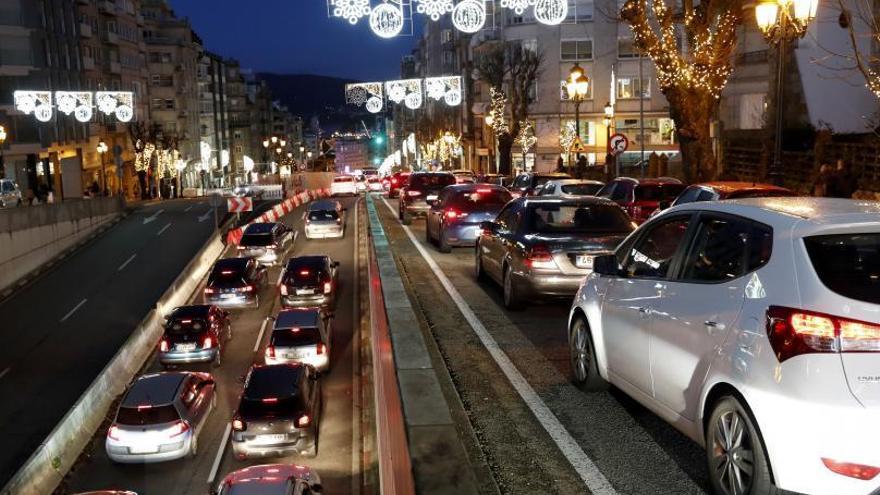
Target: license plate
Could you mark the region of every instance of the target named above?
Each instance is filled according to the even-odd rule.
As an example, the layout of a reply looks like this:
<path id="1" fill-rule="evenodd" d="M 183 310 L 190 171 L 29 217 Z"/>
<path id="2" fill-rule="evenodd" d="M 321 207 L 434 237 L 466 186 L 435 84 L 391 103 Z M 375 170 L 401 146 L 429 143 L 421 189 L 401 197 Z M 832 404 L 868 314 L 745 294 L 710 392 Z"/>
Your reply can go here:
<path id="1" fill-rule="evenodd" d="M 593 269 L 593 257 L 586 255 L 576 255 L 576 265 L 578 268 Z"/>
<path id="2" fill-rule="evenodd" d="M 437 199 L 438 197 L 438 195 L 429 195 L 426 197 L 427 201 L 432 201 Z"/>
<path id="3" fill-rule="evenodd" d="M 287 439 L 285 434 L 266 434 L 264 435 L 257 435 L 256 439 L 256 443 L 265 444 L 273 444 L 283 442 Z"/>
<path id="4" fill-rule="evenodd" d="M 185 344 L 178 344 L 176 345 L 176 349 L 177 351 L 186 352 L 194 351 L 196 347 L 196 343 L 187 343 Z"/>
<path id="5" fill-rule="evenodd" d="M 315 293 L 314 289 L 297 289 L 296 292 L 297 295 L 312 295 Z"/>
<path id="6" fill-rule="evenodd" d="M 237 295 L 233 293 L 228 293 L 226 294 L 221 294 L 221 299 L 230 299 L 235 297 Z"/>
<path id="7" fill-rule="evenodd" d="M 150 454 L 158 452 L 158 446 L 130 446 L 129 450 L 131 454 Z"/>

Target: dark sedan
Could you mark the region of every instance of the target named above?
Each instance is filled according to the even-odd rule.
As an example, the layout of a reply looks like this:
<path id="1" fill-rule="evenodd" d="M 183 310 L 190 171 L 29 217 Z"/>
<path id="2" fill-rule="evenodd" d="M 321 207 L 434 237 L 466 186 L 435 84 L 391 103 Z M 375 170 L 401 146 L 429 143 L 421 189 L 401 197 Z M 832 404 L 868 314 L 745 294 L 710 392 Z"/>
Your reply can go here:
<path id="1" fill-rule="evenodd" d="M 594 257 L 612 252 L 623 239 L 635 229 L 635 225 L 626 213 L 614 202 L 603 198 L 589 197 L 573 198 L 532 197 L 516 199 L 506 205 L 493 222 L 484 222 L 475 248 L 475 269 L 477 277 L 493 279 L 502 285 L 505 305 L 508 309 L 523 309 L 526 298 L 535 296 L 570 297 L 576 293 L 584 277 L 592 272 Z"/>
<path id="2" fill-rule="evenodd" d="M 426 237 L 429 242 L 435 242 L 441 252 L 449 252 L 453 246 L 473 246 L 480 233 L 480 223 L 494 220 L 501 208 L 512 199 L 511 194 L 504 187 L 485 184 L 463 184 L 444 188 L 438 199 L 432 202 L 426 221 Z"/>
<path id="3" fill-rule="evenodd" d="M 215 264 L 209 276 L 204 292 L 204 304 L 225 307 L 259 307 L 259 290 L 268 284 L 268 270 L 253 258 L 228 258 L 218 260 Z"/>

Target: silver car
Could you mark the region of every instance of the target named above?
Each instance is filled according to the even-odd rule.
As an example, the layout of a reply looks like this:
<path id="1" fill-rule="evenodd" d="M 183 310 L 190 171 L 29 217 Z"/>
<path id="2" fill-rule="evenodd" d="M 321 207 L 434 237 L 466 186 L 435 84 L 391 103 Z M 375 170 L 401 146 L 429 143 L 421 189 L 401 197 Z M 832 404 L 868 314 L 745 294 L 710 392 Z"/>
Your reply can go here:
<path id="1" fill-rule="evenodd" d="M 228 474 L 221 483 L 218 491 L 212 493 L 222 495 L 309 495 L 323 492 L 320 476 L 313 470 L 304 466 L 285 464 L 269 464 L 248 467 Z"/>
<path id="2" fill-rule="evenodd" d="M 135 381 L 122 400 L 112 424 L 108 430 L 105 445 L 106 453 L 111 460 L 118 463 L 149 463 L 173 460 L 196 455 L 198 437 L 210 414 L 216 408 L 215 381 L 209 373 L 183 372 L 165 372 L 141 376 Z"/>
<path id="3" fill-rule="evenodd" d="M 584 277 L 592 272 L 594 257 L 613 251 L 624 237 L 634 230 L 635 225 L 623 210 L 611 200 L 593 197 L 565 198 L 551 197 L 523 197 L 510 202 L 501 211 L 495 221 L 481 223 L 481 233 L 477 240 L 475 255 L 475 271 L 479 279 L 490 278 L 502 285 L 505 307 L 512 310 L 524 308 L 528 298 L 537 296 L 570 297 L 576 293 Z"/>
<path id="4" fill-rule="evenodd" d="M 0 179 L 0 208 L 14 207 L 22 205 L 22 195 L 19 186 L 14 181 L 7 179 Z"/>
<path id="5" fill-rule="evenodd" d="M 588 196 L 595 196 L 605 185 L 603 182 L 594 180 L 568 179 L 550 180 L 537 190 L 537 195 L 542 196 L 560 196 L 565 197 Z"/>
<path id="6" fill-rule="evenodd" d="M 339 202 L 331 200 L 324 200 L 312 203 L 304 216 L 305 225 L 304 230 L 307 239 L 344 238 L 344 231 L 345 223 L 344 214 L 345 210 Z"/>
<path id="7" fill-rule="evenodd" d="M 326 372 L 330 366 L 331 323 L 322 311 L 316 308 L 282 310 L 275 319 L 270 341 L 265 353 L 265 364 L 279 364 L 298 363 L 307 365 L 319 372 Z"/>
<path id="8" fill-rule="evenodd" d="M 264 223 L 254 223 L 247 226 L 237 248 L 239 257 L 252 257 L 264 265 L 273 265 L 282 261 L 286 255 L 294 246 L 295 238 L 292 230 L 281 222 L 268 222 Z"/>

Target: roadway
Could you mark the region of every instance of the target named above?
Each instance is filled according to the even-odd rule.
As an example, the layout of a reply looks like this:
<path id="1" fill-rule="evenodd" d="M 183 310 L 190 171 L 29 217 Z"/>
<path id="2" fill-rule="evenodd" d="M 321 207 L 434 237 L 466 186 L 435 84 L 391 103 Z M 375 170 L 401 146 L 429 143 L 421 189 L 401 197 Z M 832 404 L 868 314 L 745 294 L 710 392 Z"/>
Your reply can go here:
<path id="1" fill-rule="evenodd" d="M 305 464 L 314 467 L 321 476 L 327 493 L 357 493 L 361 484 L 361 437 L 359 431 L 358 389 L 355 364 L 360 348 L 356 345 L 360 319 L 356 278 L 358 272 L 355 236 L 356 200 L 348 199 L 342 201 L 348 209 L 345 238 L 338 240 L 306 240 L 302 232 L 302 206 L 282 219 L 300 234 L 290 255 L 325 254 L 340 262 L 338 303 L 332 324 L 331 371 L 321 377 L 325 404 L 320 424 L 318 454 L 316 458 L 289 457 L 240 461 L 234 458 L 228 441 L 230 420 L 242 388 L 241 380 L 253 363 L 261 363 L 272 322 L 265 323 L 267 318 L 279 310 L 276 285 L 282 267 L 270 267 L 270 285 L 261 294 L 261 308 L 232 311 L 234 339 L 228 344 L 220 368 L 198 365 L 179 368 L 212 372 L 217 383 L 218 408 L 213 412 L 199 438 L 199 450 L 196 457 L 155 464 L 119 465 L 111 463 L 104 452 L 104 430 L 99 432 L 62 490 L 68 493 L 111 488 L 133 490 L 142 495 L 204 494 L 229 472 L 252 465 L 273 462 Z M 155 361 L 149 365 L 149 371 L 160 371 L 161 367 Z"/>
<path id="2" fill-rule="evenodd" d="M 709 492 L 704 450 L 618 390 L 587 394 L 571 384 L 566 335 L 567 317 L 571 303 L 535 302 L 525 311 L 511 312 L 504 309 L 499 286 L 475 281 L 472 248 L 458 248 L 444 255 L 425 240 L 424 220 L 415 220 L 407 230 L 396 220 L 397 201 L 376 198 L 376 206 L 415 308 L 431 331 L 452 378 L 498 486 L 506 493 L 534 493 L 536 486 L 543 493 L 592 493 L 597 495 L 674 493 L 679 494 L 700 494 Z M 444 276 L 461 297 L 465 308 L 460 308 L 437 279 Z M 510 360 L 496 360 L 500 349 Z M 437 273 L 425 259 L 426 255 L 436 266 Z"/>

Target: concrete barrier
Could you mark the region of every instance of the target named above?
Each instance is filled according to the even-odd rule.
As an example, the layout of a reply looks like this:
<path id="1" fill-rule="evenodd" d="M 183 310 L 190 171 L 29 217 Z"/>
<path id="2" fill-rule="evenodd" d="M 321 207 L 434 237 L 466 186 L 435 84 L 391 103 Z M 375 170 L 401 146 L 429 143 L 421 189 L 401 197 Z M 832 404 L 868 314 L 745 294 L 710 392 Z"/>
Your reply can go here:
<path id="1" fill-rule="evenodd" d="M 219 234 L 213 235 L 160 298 L 156 307 L 141 322 L 117 353 L 66 415 L 2 490 L 1 495 L 45 495 L 53 492 L 97 431 L 117 396 L 123 393 L 151 356 L 162 334 L 162 317 L 177 306 L 185 304 L 213 264 L 223 252 L 224 247 Z"/>
<path id="2" fill-rule="evenodd" d="M 329 196 L 329 189 L 322 189 L 320 190 L 310 190 L 299 193 L 290 198 L 283 201 L 247 224 L 241 227 L 231 230 L 227 234 L 227 243 L 230 245 L 238 245 L 243 235 L 243 230 L 249 225 L 254 223 L 277 222 L 280 218 L 289 213 L 302 204 L 308 203 L 313 200 Z"/>
<path id="3" fill-rule="evenodd" d="M 120 196 L 116 198 L 96 198 L 88 200 L 74 200 L 51 204 L 0 210 L 0 294 L 10 290 L 29 275 L 50 261 L 89 237 L 99 229 L 122 216 L 124 211 L 124 204 Z"/>

